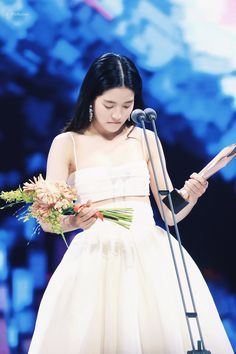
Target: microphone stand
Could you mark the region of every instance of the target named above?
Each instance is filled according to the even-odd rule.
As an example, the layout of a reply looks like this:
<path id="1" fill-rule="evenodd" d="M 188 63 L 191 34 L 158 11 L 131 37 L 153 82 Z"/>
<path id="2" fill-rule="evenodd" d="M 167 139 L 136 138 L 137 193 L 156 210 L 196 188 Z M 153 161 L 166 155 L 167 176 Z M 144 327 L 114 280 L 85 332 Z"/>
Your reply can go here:
<path id="1" fill-rule="evenodd" d="M 164 222 L 167 234 L 172 257 L 176 274 L 181 297 L 186 319 L 187 326 L 191 342 L 192 350 L 187 351 L 187 354 L 211 354 L 211 351 L 206 350 L 199 320 L 192 289 L 184 256 L 180 235 L 175 216 L 175 214 L 188 204 L 176 190 L 170 192 L 168 188 L 167 177 L 157 132 L 154 121 L 156 120 L 156 112 L 152 109 L 148 108 L 143 111 L 139 109 L 134 110 L 131 115 L 131 119 L 136 123 L 141 123 L 143 130 L 148 153 L 154 176 L 155 183 L 157 190 Z M 182 261 L 187 282 L 192 305 L 193 307 L 193 311 L 187 311 L 186 303 L 176 260 L 173 248 L 171 237 L 164 210 L 161 195 L 165 195 L 166 197 L 165 203 L 170 208 L 178 241 Z M 158 181 L 151 153 L 146 131 L 144 120 L 147 120 L 152 123 L 155 136 L 158 153 L 160 159 L 162 172 L 163 174 L 166 190 L 160 190 Z M 190 322 L 190 319 L 195 319 L 197 324 L 198 333 L 200 338 L 197 342 L 197 350 L 194 343 L 192 330 Z M 172 199 L 173 194 L 174 198 Z"/>

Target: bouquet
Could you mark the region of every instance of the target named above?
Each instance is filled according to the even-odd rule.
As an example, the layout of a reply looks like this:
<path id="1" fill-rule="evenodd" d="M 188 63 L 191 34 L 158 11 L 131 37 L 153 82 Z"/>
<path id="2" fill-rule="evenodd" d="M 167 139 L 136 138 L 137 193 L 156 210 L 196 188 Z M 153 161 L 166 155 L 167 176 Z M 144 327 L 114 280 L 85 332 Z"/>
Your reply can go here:
<path id="1" fill-rule="evenodd" d="M 66 182 L 54 182 L 46 180 L 40 175 L 25 183 L 17 189 L 12 191 L 2 191 L 0 194 L 0 198 L 8 204 L 0 208 L 1 209 L 23 203 L 23 212 L 21 207 L 18 211 L 17 218 L 25 222 L 32 218 L 36 219 L 39 227 L 40 223 L 45 224 L 49 224 L 53 232 L 61 235 L 67 247 L 68 247 L 61 224 L 64 215 L 75 215 L 79 213 L 81 209 L 87 206 L 91 206 L 91 202 L 81 204 L 75 203 L 78 197 L 77 192 L 74 188 L 70 187 Z M 116 223 L 126 228 L 129 228 L 132 221 L 132 208 L 112 208 L 108 209 L 99 209 L 94 216 L 102 220 L 106 219 Z"/>

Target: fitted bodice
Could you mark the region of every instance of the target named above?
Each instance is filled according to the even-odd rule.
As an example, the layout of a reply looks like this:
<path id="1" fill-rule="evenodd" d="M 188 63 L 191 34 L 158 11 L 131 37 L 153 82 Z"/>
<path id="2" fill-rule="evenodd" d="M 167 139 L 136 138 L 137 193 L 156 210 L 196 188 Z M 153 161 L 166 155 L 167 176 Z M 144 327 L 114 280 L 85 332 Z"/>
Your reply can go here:
<path id="1" fill-rule="evenodd" d="M 147 163 L 143 158 L 142 160 L 132 161 L 116 166 L 95 166 L 76 170 L 73 175 L 73 179 L 68 180 L 68 183 L 73 184 L 78 192 L 78 202 L 83 203 L 88 201 L 86 200 L 91 200 L 92 202 L 125 196 L 146 196 L 150 194 L 149 187 L 150 178 Z"/>

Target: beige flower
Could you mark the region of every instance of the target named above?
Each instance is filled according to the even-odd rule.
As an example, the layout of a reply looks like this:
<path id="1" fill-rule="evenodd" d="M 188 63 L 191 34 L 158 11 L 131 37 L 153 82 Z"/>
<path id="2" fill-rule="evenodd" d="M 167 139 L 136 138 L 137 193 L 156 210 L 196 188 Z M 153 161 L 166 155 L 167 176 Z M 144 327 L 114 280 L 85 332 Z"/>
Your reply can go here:
<path id="1" fill-rule="evenodd" d="M 50 216 L 51 210 L 50 206 L 46 206 L 41 204 L 36 201 L 31 205 L 30 209 L 31 215 L 36 218 L 39 222 L 44 222 L 46 218 L 48 218 Z"/>
<path id="2" fill-rule="evenodd" d="M 33 182 L 32 180 L 28 180 L 31 182 L 25 182 L 23 185 L 23 191 L 26 192 L 31 191 L 35 191 L 39 183 L 40 183 L 44 180 L 41 174 L 37 177 L 33 176 Z"/>
<path id="3" fill-rule="evenodd" d="M 34 177 L 33 180 L 24 184 L 23 189 L 25 192 L 34 191 L 36 195 L 35 200 L 40 203 L 47 205 L 53 206 L 57 209 L 67 208 L 77 197 L 77 191 L 69 186 L 68 186 L 66 182 L 62 181 L 49 181 L 44 179 L 40 174 L 38 178 Z"/>

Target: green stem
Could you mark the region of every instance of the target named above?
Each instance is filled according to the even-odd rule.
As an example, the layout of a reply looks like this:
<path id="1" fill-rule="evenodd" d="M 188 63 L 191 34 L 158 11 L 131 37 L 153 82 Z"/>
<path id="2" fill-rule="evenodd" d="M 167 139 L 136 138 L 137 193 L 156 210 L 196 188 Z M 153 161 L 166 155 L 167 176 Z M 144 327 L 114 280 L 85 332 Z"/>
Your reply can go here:
<path id="1" fill-rule="evenodd" d="M 119 220 L 126 220 L 131 222 L 132 220 L 132 215 L 127 215 L 119 214 L 115 215 L 112 213 L 106 212 L 104 212 L 102 213 L 105 218 L 109 218 Z"/>
<path id="2" fill-rule="evenodd" d="M 116 221 L 110 220 L 113 222 L 121 226 L 126 228 L 127 229 L 131 228 L 130 227 L 130 223 L 128 224 L 124 223 L 120 221 Z"/>
<path id="3" fill-rule="evenodd" d="M 65 244 L 66 244 L 67 248 L 69 247 L 63 232 L 59 234 L 62 236 L 62 237 Z"/>

